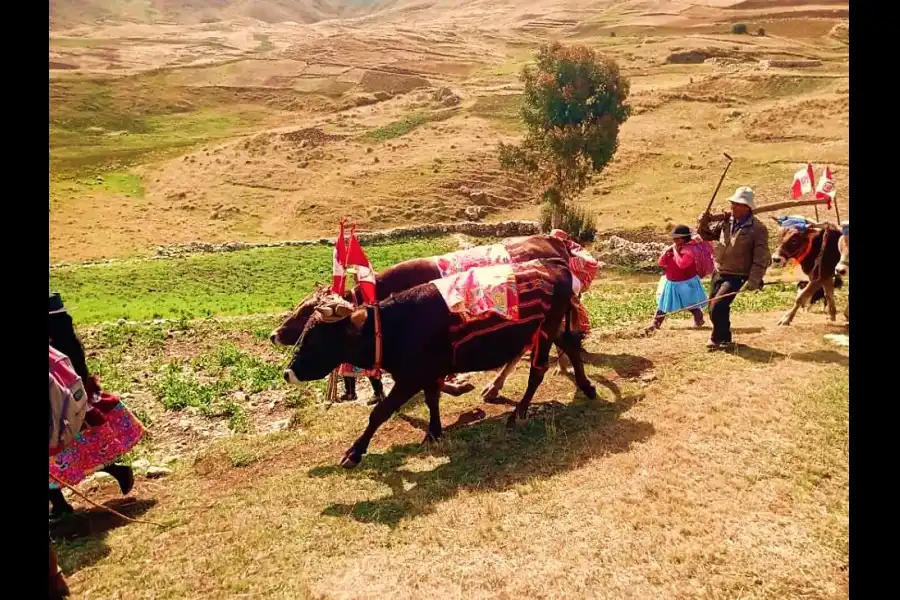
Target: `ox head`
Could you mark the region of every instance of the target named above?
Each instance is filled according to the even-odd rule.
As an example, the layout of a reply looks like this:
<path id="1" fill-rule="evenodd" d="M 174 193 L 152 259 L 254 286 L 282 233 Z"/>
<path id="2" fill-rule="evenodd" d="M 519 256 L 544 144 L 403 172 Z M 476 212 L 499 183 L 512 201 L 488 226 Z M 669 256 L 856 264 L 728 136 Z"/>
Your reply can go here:
<path id="1" fill-rule="evenodd" d="M 359 334 L 367 319 L 367 310 L 363 307 L 357 308 L 339 296 L 326 290 L 317 290 L 312 297 L 303 303 L 311 308 L 303 329 L 296 343 L 293 357 L 284 375 L 286 381 L 294 384 L 304 381 L 314 381 L 324 378 L 334 369 L 347 360 L 350 351 L 359 339 Z"/>
<path id="2" fill-rule="evenodd" d="M 838 246 L 840 253 L 840 260 L 835 268 L 835 274 L 842 277 L 845 277 L 849 275 L 849 254 L 850 242 L 849 231 L 848 231 L 839 238 Z"/>
<path id="3" fill-rule="evenodd" d="M 792 259 L 798 260 L 802 259 L 813 238 L 820 230 L 813 224 L 805 219 L 799 220 L 780 218 L 774 219 L 781 225 L 778 248 L 772 255 L 772 263 L 777 266 L 782 266 Z"/>
<path id="4" fill-rule="evenodd" d="M 327 294 L 331 293 L 327 288 L 317 285 L 313 294 L 303 299 L 298 305 L 270 335 L 271 342 L 277 346 L 283 346 L 287 347 L 294 346 L 300 338 L 310 318 L 314 313 L 316 307 Z"/>

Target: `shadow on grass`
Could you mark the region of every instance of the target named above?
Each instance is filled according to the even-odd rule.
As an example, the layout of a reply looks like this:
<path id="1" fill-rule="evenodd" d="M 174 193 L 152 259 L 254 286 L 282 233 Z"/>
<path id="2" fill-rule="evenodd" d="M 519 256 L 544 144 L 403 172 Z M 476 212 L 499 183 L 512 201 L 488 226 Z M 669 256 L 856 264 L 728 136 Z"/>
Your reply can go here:
<path id="1" fill-rule="evenodd" d="M 78 511 L 51 525 L 50 532 L 54 547 L 59 557 L 61 567 L 67 576 L 84 568 L 94 564 L 108 555 L 110 551 L 105 539 L 108 532 L 129 523 L 120 517 L 96 507 Z M 158 503 L 155 499 L 137 500 L 130 498 L 119 498 L 105 503 L 105 505 L 131 518 L 138 518 Z"/>
<path id="2" fill-rule="evenodd" d="M 448 428 L 444 438 L 438 443 L 424 446 L 419 443 L 404 444 L 379 454 L 368 454 L 354 471 L 346 471 L 337 466 L 317 467 L 310 470 L 310 477 L 340 477 L 372 480 L 391 489 L 390 496 L 351 504 L 337 503 L 324 509 L 322 515 L 349 517 L 362 523 L 376 523 L 395 527 L 405 518 L 412 518 L 430 513 L 435 505 L 465 490 L 500 491 L 527 480 L 549 477 L 579 467 L 588 461 L 609 454 L 629 451 L 633 444 L 644 442 L 656 432 L 651 423 L 620 417 L 644 396 L 626 396 L 615 403 L 587 400 L 579 396 L 571 405 L 554 401 L 532 405 L 528 421 L 511 433 L 505 425 L 508 414 L 478 419 L 478 414 L 463 417 Z M 445 459 L 443 463 L 431 470 L 414 472 L 403 467 L 408 459 L 426 457 Z M 467 426 L 470 419 L 479 422 Z"/>

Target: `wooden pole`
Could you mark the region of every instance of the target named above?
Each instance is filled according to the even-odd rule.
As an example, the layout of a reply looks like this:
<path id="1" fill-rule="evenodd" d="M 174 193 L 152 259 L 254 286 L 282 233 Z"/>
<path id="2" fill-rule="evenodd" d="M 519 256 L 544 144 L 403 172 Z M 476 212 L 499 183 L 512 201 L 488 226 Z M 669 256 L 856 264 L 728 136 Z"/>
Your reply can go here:
<path id="1" fill-rule="evenodd" d="M 754 214 L 770 212 L 787 208 L 791 208 L 805 206 L 815 206 L 828 203 L 826 199 L 812 199 L 810 200 L 795 200 L 769 204 L 758 207 L 754 210 Z M 712 215 L 710 221 L 718 221 L 723 220 L 723 216 L 720 214 L 718 215 Z"/>
<path id="2" fill-rule="evenodd" d="M 816 222 L 819 222 L 818 205 L 814 205 L 814 210 L 815 218 Z"/>
<path id="3" fill-rule="evenodd" d="M 840 227 L 841 223 L 837 200 L 835 196 L 834 203 L 834 207 L 838 226 Z"/>

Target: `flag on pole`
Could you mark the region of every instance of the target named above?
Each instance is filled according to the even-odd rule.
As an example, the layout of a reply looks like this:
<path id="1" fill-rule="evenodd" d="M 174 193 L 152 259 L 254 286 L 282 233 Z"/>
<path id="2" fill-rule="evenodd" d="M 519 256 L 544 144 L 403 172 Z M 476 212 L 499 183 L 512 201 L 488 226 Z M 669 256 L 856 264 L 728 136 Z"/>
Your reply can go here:
<path id="1" fill-rule="evenodd" d="M 335 244 L 333 256 L 333 276 L 332 291 L 339 295 L 345 294 L 345 282 L 346 280 L 345 267 L 347 263 L 347 247 L 344 235 L 344 218 L 339 221 L 339 234 Z"/>
<path id="2" fill-rule="evenodd" d="M 814 187 L 814 178 L 812 165 L 808 163 L 806 167 L 797 171 L 794 175 L 794 178 L 792 186 L 792 199 L 798 198 L 805 194 L 813 191 Z"/>
<path id="3" fill-rule="evenodd" d="M 827 200 L 827 208 L 830 210 L 836 195 L 836 187 L 830 168 L 826 166 L 822 175 L 816 188 L 816 199 L 822 199 Z"/>
<path id="4" fill-rule="evenodd" d="M 355 234 L 355 225 L 351 230 L 348 252 L 345 265 L 352 265 L 356 266 L 356 275 L 358 284 L 362 293 L 363 298 L 366 303 L 372 303 L 377 302 L 375 273 Z"/>

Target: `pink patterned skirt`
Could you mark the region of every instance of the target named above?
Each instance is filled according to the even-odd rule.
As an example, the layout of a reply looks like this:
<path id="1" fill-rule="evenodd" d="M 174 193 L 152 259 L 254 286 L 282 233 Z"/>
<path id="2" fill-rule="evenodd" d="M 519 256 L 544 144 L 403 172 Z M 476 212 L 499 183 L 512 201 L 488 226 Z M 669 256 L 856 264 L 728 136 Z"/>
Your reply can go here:
<path id="1" fill-rule="evenodd" d="M 117 397 L 101 392 L 101 402 L 110 404 L 115 402 L 114 406 L 102 416 L 106 419 L 103 424 L 82 430 L 71 444 L 57 454 L 49 458 L 49 473 L 69 485 L 75 485 L 104 466 L 114 462 L 132 449 L 140 440 L 144 433 L 144 428 L 138 420 Z M 50 487 L 54 488 L 59 486 L 50 478 Z"/>

